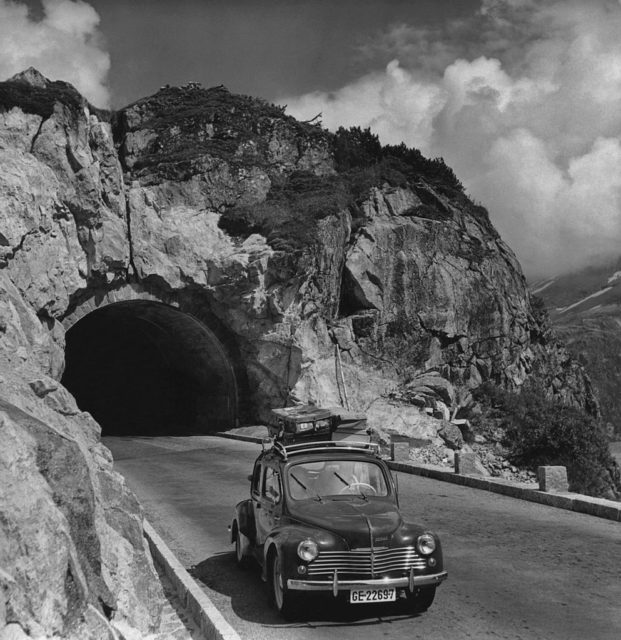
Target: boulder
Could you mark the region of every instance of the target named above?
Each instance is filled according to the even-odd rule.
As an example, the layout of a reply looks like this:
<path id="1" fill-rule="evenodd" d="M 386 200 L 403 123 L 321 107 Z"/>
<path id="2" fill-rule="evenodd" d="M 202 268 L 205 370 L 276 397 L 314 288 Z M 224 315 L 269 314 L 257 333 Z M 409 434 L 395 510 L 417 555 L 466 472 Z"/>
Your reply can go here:
<path id="1" fill-rule="evenodd" d="M 439 421 L 421 412 L 414 406 L 401 402 L 379 398 L 366 411 L 369 426 L 382 435 L 395 434 L 423 440 L 428 440 L 433 442 L 440 441 L 437 436 Z"/>
<path id="2" fill-rule="evenodd" d="M 457 450 L 461 449 L 464 443 L 464 439 L 461 431 L 458 426 L 449 422 L 443 421 L 441 427 L 438 431 L 438 434 L 450 449 Z"/>
<path id="3" fill-rule="evenodd" d="M 414 393 L 418 393 L 421 390 L 430 390 L 449 407 L 453 405 L 455 398 L 455 391 L 453 385 L 447 380 L 435 372 L 422 374 L 417 376 L 408 383 L 406 388 Z"/>

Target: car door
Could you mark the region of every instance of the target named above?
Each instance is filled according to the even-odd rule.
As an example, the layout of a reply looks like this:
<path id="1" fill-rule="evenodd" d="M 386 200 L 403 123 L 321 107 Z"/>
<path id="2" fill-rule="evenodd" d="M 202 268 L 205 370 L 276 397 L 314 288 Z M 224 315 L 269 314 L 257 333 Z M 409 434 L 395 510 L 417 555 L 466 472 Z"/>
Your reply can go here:
<path id="1" fill-rule="evenodd" d="M 255 510 L 255 518 L 257 533 L 257 544 L 262 545 L 270 532 L 279 524 L 282 511 L 282 483 L 278 467 L 266 463 L 263 467 L 260 482 L 260 491 L 253 493 L 253 502 Z"/>

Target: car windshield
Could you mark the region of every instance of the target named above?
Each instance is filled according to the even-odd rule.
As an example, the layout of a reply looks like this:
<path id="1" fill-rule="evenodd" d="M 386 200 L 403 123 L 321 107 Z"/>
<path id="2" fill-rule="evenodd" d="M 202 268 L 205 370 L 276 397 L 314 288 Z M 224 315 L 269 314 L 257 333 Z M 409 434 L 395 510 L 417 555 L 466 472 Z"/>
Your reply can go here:
<path id="1" fill-rule="evenodd" d="M 363 497 L 374 496 L 386 496 L 388 492 L 384 475 L 380 466 L 374 462 L 357 460 L 325 460 L 321 461 L 306 462 L 293 465 L 288 469 L 288 482 L 291 499 L 298 500 L 338 495 L 358 495 Z"/>

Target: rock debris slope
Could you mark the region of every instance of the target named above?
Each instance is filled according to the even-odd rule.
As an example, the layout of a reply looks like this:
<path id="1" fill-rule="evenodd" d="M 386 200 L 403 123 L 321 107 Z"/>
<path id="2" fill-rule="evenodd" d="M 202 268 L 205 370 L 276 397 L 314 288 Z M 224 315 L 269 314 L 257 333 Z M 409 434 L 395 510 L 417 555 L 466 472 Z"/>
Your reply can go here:
<path id="1" fill-rule="evenodd" d="M 399 146 L 384 158 L 365 132 L 334 135 L 286 116 L 282 109 L 217 88 L 167 88 L 114 114 L 91 107 L 69 84 L 50 81 L 31 69 L 0 85 L 0 626 L 16 622 L 27 634 L 79 638 L 103 638 L 110 624 L 121 620 L 145 635 L 158 629 L 162 597 L 141 534 L 141 509 L 112 467 L 109 453 L 99 442 L 99 427 L 60 384 L 64 366 L 65 331 L 84 312 L 132 296 L 171 304 L 211 327 L 233 365 L 238 387 L 239 422 L 260 419 L 269 407 L 308 401 L 366 411 L 374 427 L 391 427 L 430 441 L 449 430 L 445 422 L 472 404 L 471 391 L 486 381 L 517 389 L 529 377 L 569 402 L 597 411 L 587 377 L 549 337 L 545 325 L 533 312 L 519 264 L 490 224 L 486 211 L 470 202 L 448 167 Z"/>

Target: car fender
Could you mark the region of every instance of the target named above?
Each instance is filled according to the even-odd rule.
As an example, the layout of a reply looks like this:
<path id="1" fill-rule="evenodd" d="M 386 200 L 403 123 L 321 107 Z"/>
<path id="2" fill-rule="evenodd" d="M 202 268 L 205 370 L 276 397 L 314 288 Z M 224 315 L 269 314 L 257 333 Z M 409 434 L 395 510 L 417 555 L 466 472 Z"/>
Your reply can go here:
<path id="1" fill-rule="evenodd" d="M 312 538 L 317 542 L 320 549 L 331 550 L 348 549 L 347 544 L 344 539 L 328 531 L 314 527 L 299 525 L 283 525 L 274 529 L 266 539 L 263 549 L 263 563 L 262 579 L 266 579 L 269 555 L 273 552 L 280 553 L 284 576 L 297 575 L 296 567 L 301 561 L 297 554 L 297 548 L 300 542 L 307 538 Z"/>
<path id="2" fill-rule="evenodd" d="M 434 570 L 439 571 L 443 570 L 443 558 L 441 542 L 437 534 L 417 524 L 405 522 L 393 535 L 393 541 L 400 545 L 410 545 L 415 546 L 418 536 L 424 533 L 430 533 L 434 537 L 436 544 L 436 549 L 431 555 L 436 561 Z"/>
<path id="3" fill-rule="evenodd" d="M 256 529 L 252 500 L 248 499 L 237 504 L 235 508 L 235 513 L 231 530 L 231 542 L 234 542 L 235 528 L 235 524 L 240 532 L 244 534 L 248 539 L 252 541 L 255 539 Z"/>

